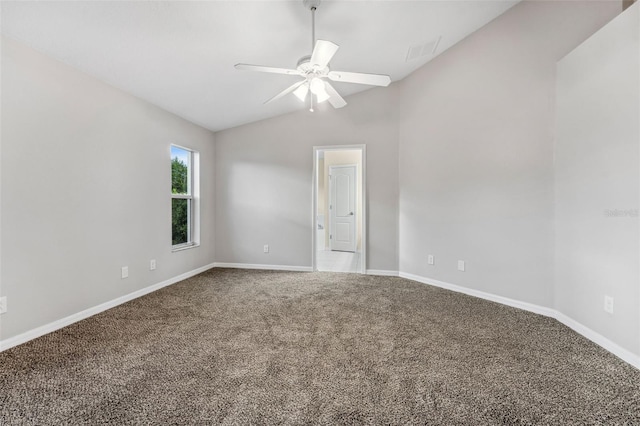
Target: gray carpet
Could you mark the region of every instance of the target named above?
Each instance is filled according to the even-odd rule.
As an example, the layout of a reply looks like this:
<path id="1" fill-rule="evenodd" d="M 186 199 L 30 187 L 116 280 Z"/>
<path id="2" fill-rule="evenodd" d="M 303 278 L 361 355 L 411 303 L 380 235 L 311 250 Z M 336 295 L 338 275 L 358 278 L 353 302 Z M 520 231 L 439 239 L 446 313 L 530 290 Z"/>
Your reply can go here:
<path id="1" fill-rule="evenodd" d="M 640 425 L 640 372 L 554 320 L 501 305 L 398 278 L 364 276 L 352 274 L 275 272 L 214 269 L 0 354 L 0 424 L 426 424 L 430 425 L 611 424 Z"/>

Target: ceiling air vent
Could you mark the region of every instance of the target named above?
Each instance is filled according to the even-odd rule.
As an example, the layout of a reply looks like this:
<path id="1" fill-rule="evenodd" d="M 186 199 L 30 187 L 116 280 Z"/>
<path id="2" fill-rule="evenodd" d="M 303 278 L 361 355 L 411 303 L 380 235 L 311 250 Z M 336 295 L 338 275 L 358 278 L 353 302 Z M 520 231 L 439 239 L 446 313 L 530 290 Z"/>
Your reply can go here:
<path id="1" fill-rule="evenodd" d="M 408 51 L 406 59 L 406 62 L 422 57 L 429 56 L 434 56 L 437 50 L 439 43 L 441 39 L 441 36 L 439 36 L 433 40 L 426 43 L 411 46 Z"/>

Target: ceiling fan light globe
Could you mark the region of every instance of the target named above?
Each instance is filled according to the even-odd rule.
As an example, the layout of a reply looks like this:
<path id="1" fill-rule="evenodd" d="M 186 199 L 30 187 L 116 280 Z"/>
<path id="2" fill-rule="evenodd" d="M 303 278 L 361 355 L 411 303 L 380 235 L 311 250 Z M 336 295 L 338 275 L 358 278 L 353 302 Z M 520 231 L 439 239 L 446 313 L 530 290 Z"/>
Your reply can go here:
<path id="1" fill-rule="evenodd" d="M 326 90 L 325 82 L 319 78 L 315 77 L 310 81 L 309 87 L 310 85 L 310 90 L 316 97 L 317 103 L 321 103 L 329 99 L 329 95 Z"/>
<path id="2" fill-rule="evenodd" d="M 293 92 L 295 96 L 303 102 L 304 102 L 307 96 L 309 89 L 309 85 L 307 84 L 303 84 L 303 85 L 299 87 Z"/>
<path id="3" fill-rule="evenodd" d="M 322 93 L 326 94 L 325 83 L 320 78 L 314 77 L 310 82 L 310 89 L 313 94 L 318 95 Z"/>

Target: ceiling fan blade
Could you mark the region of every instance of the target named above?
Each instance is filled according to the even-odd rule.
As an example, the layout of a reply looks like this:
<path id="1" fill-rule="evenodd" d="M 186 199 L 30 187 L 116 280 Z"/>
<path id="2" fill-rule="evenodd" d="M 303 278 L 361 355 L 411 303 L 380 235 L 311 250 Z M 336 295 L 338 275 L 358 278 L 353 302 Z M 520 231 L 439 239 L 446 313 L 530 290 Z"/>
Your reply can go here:
<path id="1" fill-rule="evenodd" d="M 299 87 L 305 83 L 306 83 L 306 79 L 296 83 L 290 86 L 284 90 L 268 100 L 263 103 L 267 104 L 280 98 L 294 91 Z"/>
<path id="2" fill-rule="evenodd" d="M 279 68 L 263 66 L 239 63 L 235 65 L 235 68 L 239 70 L 255 71 L 260 72 L 274 73 L 278 74 L 297 75 L 301 75 L 298 70 L 292 69 Z"/>
<path id="3" fill-rule="evenodd" d="M 313 67 L 316 67 L 321 70 L 325 68 L 333 57 L 339 48 L 339 46 L 329 41 L 321 40 L 317 40 L 312 53 L 310 61 L 310 65 Z"/>
<path id="4" fill-rule="evenodd" d="M 334 81 L 341 82 L 362 84 L 387 87 L 391 81 L 390 77 L 388 75 L 372 74 L 348 72 L 332 71 L 328 73 L 328 78 Z"/>
<path id="5" fill-rule="evenodd" d="M 329 82 L 325 82 L 325 90 L 329 96 L 328 100 L 334 108 L 343 108 L 347 103 L 341 96 L 333 87 Z"/>

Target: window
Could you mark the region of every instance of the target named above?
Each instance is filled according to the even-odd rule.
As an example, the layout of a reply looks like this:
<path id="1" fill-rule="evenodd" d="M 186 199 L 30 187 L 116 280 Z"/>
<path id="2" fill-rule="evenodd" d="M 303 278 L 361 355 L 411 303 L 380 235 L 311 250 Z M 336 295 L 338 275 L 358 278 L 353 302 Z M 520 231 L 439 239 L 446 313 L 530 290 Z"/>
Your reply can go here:
<path id="1" fill-rule="evenodd" d="M 197 245 L 198 229 L 198 153 L 182 147 L 171 145 L 171 167 L 172 185 L 171 189 L 172 217 L 172 246 L 174 250 L 192 247 Z"/>

